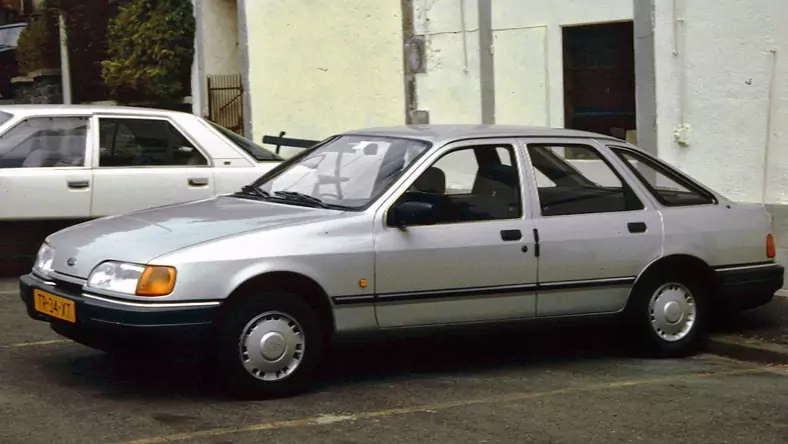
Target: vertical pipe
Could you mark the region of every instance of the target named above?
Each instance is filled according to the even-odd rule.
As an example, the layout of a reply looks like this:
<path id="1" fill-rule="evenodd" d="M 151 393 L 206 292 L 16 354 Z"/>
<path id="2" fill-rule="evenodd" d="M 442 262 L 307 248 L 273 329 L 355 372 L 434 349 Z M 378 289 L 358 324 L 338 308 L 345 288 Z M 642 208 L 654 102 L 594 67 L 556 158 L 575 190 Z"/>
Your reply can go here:
<path id="1" fill-rule="evenodd" d="M 72 97 L 70 71 L 70 67 L 68 51 L 68 41 L 67 37 L 65 16 L 63 11 L 59 11 L 58 17 L 59 21 L 61 68 L 62 89 L 63 95 L 63 104 L 72 104 Z"/>
<path id="2" fill-rule="evenodd" d="M 773 48 L 769 51 L 772 63 L 767 103 L 766 128 L 763 167 L 762 178 L 762 203 L 766 203 L 767 198 L 768 176 L 768 164 L 771 145 L 771 134 L 774 100 L 776 89 L 776 82 L 778 65 L 777 60 L 777 49 Z"/>
<path id="3" fill-rule="evenodd" d="M 483 124 L 495 124 L 495 88 L 494 67 L 493 44 L 492 19 L 491 10 L 491 0 L 478 0 L 479 37 L 480 63 L 481 111 L 481 120 Z"/>

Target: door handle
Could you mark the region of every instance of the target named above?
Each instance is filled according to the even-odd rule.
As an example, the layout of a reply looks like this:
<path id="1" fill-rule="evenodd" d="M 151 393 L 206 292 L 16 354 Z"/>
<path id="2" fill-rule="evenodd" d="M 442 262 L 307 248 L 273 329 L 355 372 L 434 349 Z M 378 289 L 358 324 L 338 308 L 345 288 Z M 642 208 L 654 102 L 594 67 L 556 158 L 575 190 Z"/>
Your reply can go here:
<path id="1" fill-rule="evenodd" d="M 646 224 L 642 222 L 631 222 L 627 224 L 629 232 L 632 233 L 641 233 L 646 232 L 647 228 Z"/>
<path id="2" fill-rule="evenodd" d="M 518 240 L 522 239 L 522 235 L 521 231 L 517 229 L 512 229 L 514 230 L 503 230 L 500 232 L 502 240 L 505 241 L 518 241 Z"/>
<path id="3" fill-rule="evenodd" d="M 203 186 L 208 185 L 209 181 L 208 178 L 189 178 L 187 183 L 191 186 Z"/>
<path id="4" fill-rule="evenodd" d="M 83 189 L 88 188 L 90 184 L 90 180 L 68 180 L 67 183 L 68 188 L 73 189 Z"/>

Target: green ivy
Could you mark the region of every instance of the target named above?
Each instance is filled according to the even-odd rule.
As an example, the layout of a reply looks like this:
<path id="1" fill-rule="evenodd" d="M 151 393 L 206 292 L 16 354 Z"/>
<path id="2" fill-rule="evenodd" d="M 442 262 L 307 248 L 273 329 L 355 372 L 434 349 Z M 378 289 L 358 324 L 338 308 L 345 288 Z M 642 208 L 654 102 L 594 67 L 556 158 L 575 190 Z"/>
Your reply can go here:
<path id="1" fill-rule="evenodd" d="M 191 0 L 130 0 L 121 6 L 118 15 L 109 21 L 107 30 L 108 58 L 102 62 L 102 77 L 115 98 L 121 101 L 140 100 L 160 102 L 179 98 L 187 93 L 194 49 L 195 22 Z"/>

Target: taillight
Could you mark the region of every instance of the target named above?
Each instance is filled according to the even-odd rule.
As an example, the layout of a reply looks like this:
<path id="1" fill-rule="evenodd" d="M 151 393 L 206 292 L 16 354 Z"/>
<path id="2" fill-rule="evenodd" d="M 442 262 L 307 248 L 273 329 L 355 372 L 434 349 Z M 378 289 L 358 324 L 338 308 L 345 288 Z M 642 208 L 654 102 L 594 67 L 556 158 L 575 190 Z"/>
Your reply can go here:
<path id="1" fill-rule="evenodd" d="M 776 255 L 774 239 L 772 234 L 768 234 L 766 238 L 766 253 L 768 258 L 774 258 Z"/>

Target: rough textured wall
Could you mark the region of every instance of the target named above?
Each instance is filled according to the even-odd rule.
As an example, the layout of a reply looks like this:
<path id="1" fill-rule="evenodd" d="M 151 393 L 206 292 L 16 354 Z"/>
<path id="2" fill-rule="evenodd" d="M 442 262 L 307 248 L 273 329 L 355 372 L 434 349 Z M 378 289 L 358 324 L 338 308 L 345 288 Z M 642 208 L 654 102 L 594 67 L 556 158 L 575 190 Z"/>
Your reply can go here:
<path id="1" fill-rule="evenodd" d="M 674 21 L 673 1 L 655 1 L 655 47 L 658 135 L 658 154 L 732 199 L 759 202 L 763 199 L 768 203 L 788 204 L 788 150 L 786 132 L 788 125 L 788 29 L 785 22 L 788 12 L 788 3 L 784 0 L 762 0 L 746 2 L 735 0 L 717 0 L 713 2 L 676 0 L 676 11 L 682 22 Z M 767 145 L 769 149 L 768 166 L 764 169 Z M 766 196 L 762 195 L 764 178 L 766 182 Z M 685 124 L 688 130 L 682 131 L 680 124 Z"/>
<path id="2" fill-rule="evenodd" d="M 494 65 L 496 123 L 502 123 L 563 126 L 562 26 L 607 22 L 632 19 L 633 9 L 632 0 L 492 0 L 492 18 Z M 429 110 L 431 121 L 437 123 L 476 123 L 481 121 L 479 65 L 478 4 L 476 0 L 414 0 L 415 33 L 426 35 L 429 61 L 426 73 L 417 75 L 419 108 Z M 463 33 L 461 5 L 464 5 L 465 27 Z"/>
<path id="3" fill-rule="evenodd" d="M 237 0 L 203 0 L 203 37 L 204 65 L 205 75 L 228 74 L 236 74 L 241 72 L 241 53 L 239 45 Z"/>
<path id="4" fill-rule="evenodd" d="M 299 2 L 280 0 L 255 0 L 246 2 L 249 49 L 249 75 L 253 136 L 258 143 L 265 134 L 277 135 L 282 129 L 295 138 L 321 139 L 333 133 L 356 127 L 403 124 L 405 120 L 405 109 L 402 46 L 402 17 L 400 1 L 312 0 Z"/>

